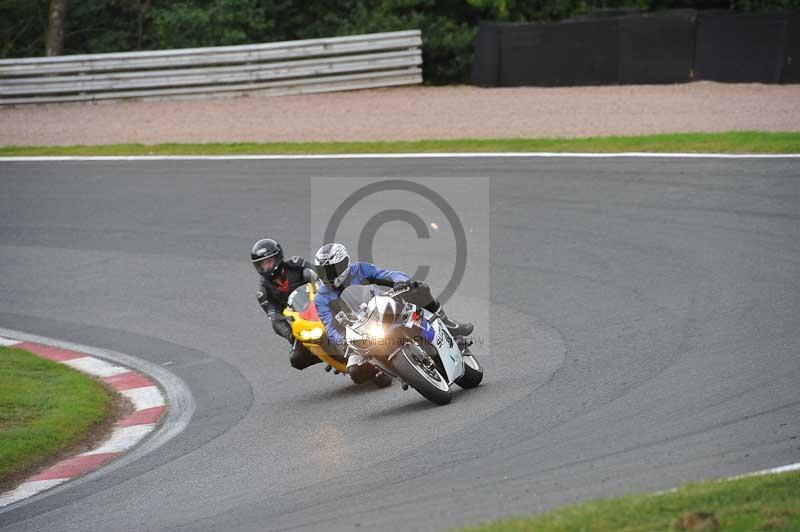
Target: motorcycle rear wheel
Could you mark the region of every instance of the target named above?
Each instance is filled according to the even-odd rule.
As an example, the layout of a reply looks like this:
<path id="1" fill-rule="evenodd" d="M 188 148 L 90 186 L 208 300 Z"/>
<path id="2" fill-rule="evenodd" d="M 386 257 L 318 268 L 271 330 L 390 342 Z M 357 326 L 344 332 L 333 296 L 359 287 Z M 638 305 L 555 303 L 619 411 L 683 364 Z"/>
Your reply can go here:
<path id="1" fill-rule="evenodd" d="M 445 405 L 451 402 L 452 394 L 448 383 L 435 367 L 427 368 L 419 361 L 427 357 L 423 350 L 413 342 L 404 346 L 401 350 L 392 360 L 393 367 L 399 376 L 425 398 L 438 405 Z"/>

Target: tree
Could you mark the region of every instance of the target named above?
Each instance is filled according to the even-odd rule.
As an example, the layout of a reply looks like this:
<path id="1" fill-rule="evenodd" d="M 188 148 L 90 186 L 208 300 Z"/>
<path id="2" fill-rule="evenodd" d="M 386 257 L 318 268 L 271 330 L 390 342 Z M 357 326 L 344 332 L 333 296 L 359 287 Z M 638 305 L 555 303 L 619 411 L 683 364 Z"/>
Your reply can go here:
<path id="1" fill-rule="evenodd" d="M 51 0 L 49 10 L 49 19 L 45 45 L 45 54 L 49 56 L 63 55 L 64 45 L 64 31 L 68 4 L 68 0 Z"/>

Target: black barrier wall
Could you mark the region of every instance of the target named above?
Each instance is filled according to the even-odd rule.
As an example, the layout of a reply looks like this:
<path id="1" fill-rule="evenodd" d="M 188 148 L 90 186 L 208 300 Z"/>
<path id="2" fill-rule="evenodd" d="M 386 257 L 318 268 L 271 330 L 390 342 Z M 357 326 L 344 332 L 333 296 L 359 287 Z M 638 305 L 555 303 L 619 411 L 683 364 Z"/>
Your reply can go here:
<path id="1" fill-rule="evenodd" d="M 643 84 L 678 83 L 701 79 L 732 82 L 797 83 L 800 76 L 800 39 L 800 12 L 784 12 L 760 14 L 680 10 L 612 17 L 584 18 L 556 23 L 517 24 L 503 23 L 482 23 L 479 29 L 471 77 L 472 84 L 486 87 L 595 85 L 600 84 Z"/>
<path id="2" fill-rule="evenodd" d="M 759 14 L 702 13 L 697 16 L 697 42 L 695 58 L 695 79 L 729 82 L 747 82 L 780 83 L 784 54 L 785 32 L 788 18 L 786 13 Z"/>
<path id="3" fill-rule="evenodd" d="M 492 87 L 499 85 L 500 51 L 500 34 L 502 25 L 489 22 L 482 22 L 479 27 L 478 33 L 476 39 L 470 80 L 473 85 Z"/>
<path id="4" fill-rule="evenodd" d="M 550 85 L 554 86 L 604 84 L 614 83 L 617 78 L 618 53 L 616 42 L 619 22 L 615 19 L 530 25 L 522 24 L 504 27 L 501 32 L 500 51 L 499 86 Z"/>
<path id="5" fill-rule="evenodd" d="M 695 45 L 695 13 L 691 11 L 677 11 L 625 17 L 620 20 L 618 39 L 619 51 L 619 77 L 614 81 L 624 84 L 660 84 L 684 82 L 690 81 Z"/>
<path id="6" fill-rule="evenodd" d="M 781 83 L 800 83 L 800 13 L 793 13 L 788 17 L 787 24 L 783 66 L 781 79 Z"/>

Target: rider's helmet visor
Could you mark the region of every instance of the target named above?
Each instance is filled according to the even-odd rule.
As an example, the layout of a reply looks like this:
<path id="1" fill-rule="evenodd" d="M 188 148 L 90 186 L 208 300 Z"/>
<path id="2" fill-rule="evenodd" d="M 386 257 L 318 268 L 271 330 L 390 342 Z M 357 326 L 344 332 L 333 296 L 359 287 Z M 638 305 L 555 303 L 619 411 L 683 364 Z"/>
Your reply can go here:
<path id="1" fill-rule="evenodd" d="M 269 273 L 273 271 L 275 267 L 277 262 L 276 257 L 269 257 L 259 261 L 254 264 L 257 271 L 261 273 Z"/>
<path id="2" fill-rule="evenodd" d="M 315 265 L 315 269 L 320 279 L 327 285 L 332 285 L 334 281 L 346 271 L 349 265 L 349 260 L 345 260 L 334 264 L 320 265 Z"/>

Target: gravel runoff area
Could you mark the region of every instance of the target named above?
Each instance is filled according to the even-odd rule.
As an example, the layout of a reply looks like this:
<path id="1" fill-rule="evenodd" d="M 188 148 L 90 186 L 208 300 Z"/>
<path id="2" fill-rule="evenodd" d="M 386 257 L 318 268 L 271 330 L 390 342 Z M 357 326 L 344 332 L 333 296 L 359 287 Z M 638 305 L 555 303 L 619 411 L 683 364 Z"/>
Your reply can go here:
<path id="1" fill-rule="evenodd" d="M 462 138 L 567 137 L 693 132 L 717 132 L 733 130 L 796 131 L 800 128 L 800 85 L 725 84 L 706 82 L 674 85 L 485 89 L 467 86 L 433 87 L 422 86 L 291 96 L 245 96 L 207 99 L 54 104 L 0 108 L 0 145 L 56 145 L 183 142 L 292 142 L 315 141 L 382 141 Z"/>

